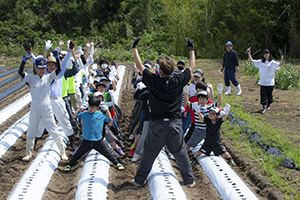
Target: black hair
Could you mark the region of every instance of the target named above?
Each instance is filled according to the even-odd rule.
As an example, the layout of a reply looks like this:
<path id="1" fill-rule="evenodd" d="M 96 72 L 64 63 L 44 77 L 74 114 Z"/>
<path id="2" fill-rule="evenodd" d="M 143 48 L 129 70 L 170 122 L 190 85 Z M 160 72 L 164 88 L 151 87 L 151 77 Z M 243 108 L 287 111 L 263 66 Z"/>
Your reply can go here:
<path id="1" fill-rule="evenodd" d="M 201 89 L 205 91 L 207 90 L 207 84 L 205 82 L 201 81 L 199 81 L 196 85 L 196 89 Z"/>
<path id="2" fill-rule="evenodd" d="M 91 106 L 99 107 L 100 103 L 100 99 L 96 97 L 92 96 L 90 98 L 89 96 L 88 104 Z"/>
<path id="3" fill-rule="evenodd" d="M 262 57 L 262 62 L 264 63 L 266 60 L 264 56 L 264 51 Z M 273 58 L 271 54 L 272 53 L 269 53 L 270 57 L 269 55 L 269 61 L 273 60 Z"/>

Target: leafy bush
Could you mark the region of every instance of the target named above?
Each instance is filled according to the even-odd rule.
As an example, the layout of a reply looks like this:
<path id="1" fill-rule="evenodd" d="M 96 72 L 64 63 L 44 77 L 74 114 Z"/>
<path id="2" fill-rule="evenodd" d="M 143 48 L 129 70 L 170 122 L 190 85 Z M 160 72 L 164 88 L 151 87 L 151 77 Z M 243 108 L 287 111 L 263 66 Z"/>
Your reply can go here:
<path id="1" fill-rule="evenodd" d="M 284 90 L 286 90 L 294 88 L 298 88 L 300 85 L 299 80 L 300 82 L 300 75 L 299 70 L 295 70 L 293 66 L 289 64 L 288 64 L 281 67 L 280 70 L 276 71 L 275 78 L 276 88 Z"/>
<path id="2" fill-rule="evenodd" d="M 256 68 L 252 62 L 248 61 L 246 61 L 245 66 L 245 72 L 251 75 L 254 75 L 259 71 L 258 68 Z"/>

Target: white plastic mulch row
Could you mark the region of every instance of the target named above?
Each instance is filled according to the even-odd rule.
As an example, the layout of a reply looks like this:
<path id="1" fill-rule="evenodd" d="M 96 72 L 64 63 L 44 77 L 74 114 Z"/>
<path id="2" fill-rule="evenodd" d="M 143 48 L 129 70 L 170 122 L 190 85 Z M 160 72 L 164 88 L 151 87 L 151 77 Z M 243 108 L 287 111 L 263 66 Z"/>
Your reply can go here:
<path id="1" fill-rule="evenodd" d="M 93 150 L 88 155 L 85 161 L 76 192 L 75 197 L 76 200 L 89 199 L 106 199 L 107 195 L 107 189 L 109 173 L 109 166 L 110 168 L 109 161 L 105 157 Z M 119 103 L 119 96 L 123 80 L 126 67 L 122 65 L 118 67 L 118 71 L 120 79 L 117 85 L 117 89 L 114 94 L 114 98 L 115 102 Z M 102 168 L 100 168 L 103 167 L 103 171 Z"/>
<path id="2" fill-rule="evenodd" d="M 8 199 L 13 200 L 26 200 L 24 199 L 37 200 L 42 199 L 42 197 L 50 180 L 52 175 L 57 167 L 60 160 L 60 152 L 55 142 L 52 137 L 49 137 L 41 150 L 19 182 L 12 193 Z M 67 138 L 59 126 L 59 131 L 63 136 L 65 144 L 67 142 Z"/>
<path id="3" fill-rule="evenodd" d="M 8 119 L 13 115 L 15 114 L 19 111 L 25 106 L 29 103 L 31 102 L 31 97 L 30 93 L 28 93 L 21 98 L 14 102 L 4 109 L 0 111 L 0 125 Z"/>
<path id="4" fill-rule="evenodd" d="M 161 151 L 157 157 L 147 178 L 148 186 L 153 200 L 160 200 L 171 199 L 186 200 L 186 196 L 177 179 L 170 163 L 168 157 L 164 151 Z"/>
<path id="5" fill-rule="evenodd" d="M 197 160 L 211 181 L 214 186 L 217 190 L 222 198 L 226 200 L 254 200 L 258 199 L 254 194 L 245 184 L 240 178 L 230 167 L 222 157 L 211 154 L 212 156 L 201 155 Z M 202 143 L 200 143 L 193 149 L 191 148 L 192 152 L 194 153 L 200 149 Z"/>
<path id="6" fill-rule="evenodd" d="M 29 113 L 28 113 L 16 122 L 8 129 L 0 135 L 0 159 L 6 152 L 16 141 L 25 131 L 27 131 L 29 123 Z"/>

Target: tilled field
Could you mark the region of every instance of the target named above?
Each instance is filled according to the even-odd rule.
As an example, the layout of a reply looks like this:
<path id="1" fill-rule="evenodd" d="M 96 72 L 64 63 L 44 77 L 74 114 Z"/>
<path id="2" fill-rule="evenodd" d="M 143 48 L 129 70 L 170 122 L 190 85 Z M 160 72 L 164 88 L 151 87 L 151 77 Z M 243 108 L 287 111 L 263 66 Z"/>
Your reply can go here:
<path id="1" fill-rule="evenodd" d="M 21 160 L 25 153 L 26 137 L 24 133 L 0 160 L 0 191 L 1 199 L 7 199 L 10 194 L 30 165 L 47 139 L 48 135 L 44 135 L 42 139 L 38 140 L 37 146 L 33 155 L 33 159 L 29 162 L 24 162 Z M 129 157 L 126 156 L 129 151 L 130 141 L 124 138 L 126 148 L 122 150 L 127 154 L 122 158 L 126 161 L 124 165 L 125 170 L 119 171 L 111 166 L 109 172 L 108 199 L 120 199 L 124 200 L 141 199 L 152 199 L 147 186 L 137 189 L 129 183 L 133 179 L 139 163 L 132 163 Z M 42 199 L 74 199 L 77 185 L 82 169 L 84 158 L 76 166 L 72 168 L 72 172 L 68 173 L 62 172 L 66 162 L 60 162 L 58 167 L 53 174 L 44 194 Z M 277 199 L 277 194 L 270 188 L 264 188 L 263 190 L 252 183 L 248 176 L 256 173 L 251 170 L 251 164 L 247 163 L 247 159 L 240 158 L 238 150 L 234 149 L 232 143 L 235 141 L 224 141 L 227 149 L 232 153 L 234 158 L 238 158 L 237 161 L 238 166 L 233 167 L 234 171 L 243 179 L 246 184 L 259 199 Z M 210 181 L 205 173 L 199 165 L 195 165 L 193 168 L 196 181 L 196 186 L 192 189 L 182 185 L 182 187 L 188 199 L 222 199 L 219 194 Z M 131 84 L 131 80 L 133 65 L 128 65 L 125 73 L 119 100 L 119 104 L 122 110 L 124 118 L 120 124 L 124 134 L 128 132 L 130 114 L 135 103 L 133 96 L 134 90 Z M 26 85 L 19 91 L 9 96 L 0 102 L 0 108 L 1 110 L 30 91 Z M 5 122 L 1 124 L 1 134 L 16 121 L 29 111 L 29 104 L 20 111 L 11 117 Z M 172 159 L 171 164 L 180 183 L 182 180 L 179 171 L 175 162 Z M 67 148 L 66 152 L 70 159 L 73 149 Z M 8 88 L 17 83 L 20 79 L 6 87 Z M 256 175 L 255 178 L 257 179 L 260 177 Z"/>

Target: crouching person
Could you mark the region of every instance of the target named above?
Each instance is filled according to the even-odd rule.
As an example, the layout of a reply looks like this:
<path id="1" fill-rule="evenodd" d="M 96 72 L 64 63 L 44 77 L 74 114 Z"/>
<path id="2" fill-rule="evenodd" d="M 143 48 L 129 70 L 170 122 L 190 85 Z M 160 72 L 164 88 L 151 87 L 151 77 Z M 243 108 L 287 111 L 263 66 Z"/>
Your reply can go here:
<path id="1" fill-rule="evenodd" d="M 83 136 L 83 141 L 79 148 L 75 154 L 69 162 L 63 171 L 71 171 L 71 167 L 75 165 L 77 160 L 79 159 L 86 153 L 92 149 L 94 149 L 110 160 L 118 170 L 122 170 L 125 168 L 118 161 L 107 149 L 104 143 L 103 138 L 103 129 L 104 123 L 108 123 L 108 125 L 112 125 L 111 119 L 97 109 L 99 108 L 100 102 L 99 98 L 95 97 L 90 97 L 88 101 L 88 110 L 83 112 L 79 113 L 80 109 L 76 111 L 74 115 L 77 118 L 82 120 L 83 131 L 82 138 Z"/>

